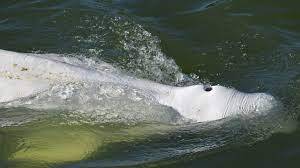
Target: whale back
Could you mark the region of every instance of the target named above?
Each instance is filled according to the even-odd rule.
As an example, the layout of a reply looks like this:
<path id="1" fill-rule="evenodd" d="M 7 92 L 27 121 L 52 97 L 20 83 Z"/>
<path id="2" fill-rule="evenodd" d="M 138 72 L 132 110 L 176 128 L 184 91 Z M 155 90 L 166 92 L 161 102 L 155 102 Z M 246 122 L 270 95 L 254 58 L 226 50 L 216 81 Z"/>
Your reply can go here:
<path id="1" fill-rule="evenodd" d="M 97 64 L 98 69 L 96 68 L 91 68 L 86 64 L 74 58 L 63 59 L 64 57 L 53 54 L 49 54 L 45 55 L 37 54 L 20 53 L 2 50 L 0 50 L 0 90 L 7 90 L 0 95 L 0 102 L 4 102 L 13 100 L 19 98 L 30 96 L 48 89 L 54 85 L 66 85 L 70 83 L 95 83 L 99 84 L 108 83 L 122 85 L 142 90 L 152 95 L 157 99 L 161 99 L 167 95 L 171 87 L 143 79 L 139 79 L 121 74 L 114 68 L 108 64 L 101 62 L 101 64 Z"/>
<path id="2" fill-rule="evenodd" d="M 76 82 L 82 82 L 86 81 L 95 82 L 103 81 L 108 82 L 112 82 L 117 80 L 117 77 L 103 71 L 97 71 L 78 65 L 74 65 L 70 63 L 65 62 L 57 56 L 53 55 L 49 58 L 42 55 L 36 54 L 31 54 L 11 52 L 11 51 L 0 50 L 0 88 L 1 92 L 0 97 L 0 102 L 5 102 L 32 95 L 41 92 L 50 88 L 50 86 L 57 84 L 66 84 Z"/>
<path id="3" fill-rule="evenodd" d="M 49 88 L 49 83 L 42 81 L 37 81 L 23 80 L 13 79 L 1 78 L 0 76 L 0 92 L 1 90 L 0 98 L 0 102 L 8 102 L 19 98 L 26 97 L 36 94 L 45 90 L 48 88 Z"/>

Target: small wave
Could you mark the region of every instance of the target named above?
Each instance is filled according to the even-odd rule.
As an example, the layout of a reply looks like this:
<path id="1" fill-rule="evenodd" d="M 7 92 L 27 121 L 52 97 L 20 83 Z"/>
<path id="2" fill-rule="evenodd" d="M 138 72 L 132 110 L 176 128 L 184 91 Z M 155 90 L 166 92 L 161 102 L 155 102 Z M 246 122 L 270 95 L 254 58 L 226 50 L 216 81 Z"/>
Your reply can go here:
<path id="1" fill-rule="evenodd" d="M 160 46 L 160 40 L 142 27 L 142 26 L 125 17 L 91 16 L 86 15 L 81 20 L 81 25 L 77 26 L 79 32 L 90 32 L 86 37 L 83 33 L 74 35 L 75 40 L 82 46 L 88 46 L 81 49 L 80 53 L 89 57 L 99 57 L 105 61 L 111 63 L 121 69 L 138 77 L 146 78 L 152 80 L 163 83 L 168 84 L 172 83 L 175 84 L 182 80 L 184 76 L 180 69 L 173 59 L 167 57 L 163 52 Z"/>

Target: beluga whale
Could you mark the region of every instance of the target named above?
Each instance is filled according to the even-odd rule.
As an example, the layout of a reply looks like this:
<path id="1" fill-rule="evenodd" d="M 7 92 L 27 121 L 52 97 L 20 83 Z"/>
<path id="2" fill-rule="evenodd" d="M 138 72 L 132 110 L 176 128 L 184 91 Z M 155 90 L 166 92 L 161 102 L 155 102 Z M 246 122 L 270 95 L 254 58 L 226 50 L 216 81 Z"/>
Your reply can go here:
<path id="1" fill-rule="evenodd" d="M 225 87 L 220 85 L 213 85 L 200 84 L 196 85 L 179 87 L 162 84 L 145 79 L 143 79 L 120 73 L 115 73 L 107 71 L 101 71 L 71 62 L 65 61 L 57 56 L 43 56 L 43 54 L 21 53 L 3 50 L 0 50 L 0 106 L 15 105 L 13 102 L 21 99 L 33 97 L 42 93 L 58 85 L 63 86 L 72 83 L 94 83 L 99 84 L 103 83 L 115 85 L 121 85 L 141 90 L 149 95 L 157 102 L 162 105 L 172 108 L 179 113 L 182 117 L 198 122 L 210 121 L 241 114 L 244 115 L 254 115 L 267 112 L 276 106 L 277 102 L 275 98 L 271 95 L 266 93 L 245 93 L 232 88 Z M 60 101 L 67 101 L 67 98 Z M 16 104 L 20 106 L 23 104 Z"/>

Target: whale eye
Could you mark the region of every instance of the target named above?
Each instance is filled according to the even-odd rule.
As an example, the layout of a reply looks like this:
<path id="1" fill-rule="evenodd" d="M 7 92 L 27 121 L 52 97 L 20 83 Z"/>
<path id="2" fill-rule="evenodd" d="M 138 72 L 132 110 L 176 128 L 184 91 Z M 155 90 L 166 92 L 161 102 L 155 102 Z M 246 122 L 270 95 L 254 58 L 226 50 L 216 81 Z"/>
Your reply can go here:
<path id="1" fill-rule="evenodd" d="M 205 85 L 204 88 L 205 91 L 208 92 L 212 90 L 212 87 L 209 85 Z"/>

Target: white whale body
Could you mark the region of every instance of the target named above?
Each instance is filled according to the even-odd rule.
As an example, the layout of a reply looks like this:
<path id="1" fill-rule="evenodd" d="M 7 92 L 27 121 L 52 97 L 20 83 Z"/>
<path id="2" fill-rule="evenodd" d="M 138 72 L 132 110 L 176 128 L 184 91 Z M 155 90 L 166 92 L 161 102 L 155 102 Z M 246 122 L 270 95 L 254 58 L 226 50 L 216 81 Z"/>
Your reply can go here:
<path id="1" fill-rule="evenodd" d="M 160 104 L 171 107 L 181 114 L 183 117 L 200 122 L 220 119 L 237 114 L 253 114 L 266 112 L 275 107 L 277 103 L 273 96 L 263 93 L 244 93 L 231 88 L 224 87 L 218 85 L 214 86 L 196 85 L 184 87 L 177 87 L 165 85 L 143 79 L 134 78 L 123 74 L 97 70 L 58 59 L 54 57 L 43 57 L 43 55 L 22 53 L 0 50 L 0 103 L 3 104 L 38 94 L 50 88 L 55 85 L 64 85 L 75 82 L 92 83 L 105 83 L 123 85 L 142 90 L 153 97 Z"/>

